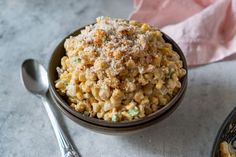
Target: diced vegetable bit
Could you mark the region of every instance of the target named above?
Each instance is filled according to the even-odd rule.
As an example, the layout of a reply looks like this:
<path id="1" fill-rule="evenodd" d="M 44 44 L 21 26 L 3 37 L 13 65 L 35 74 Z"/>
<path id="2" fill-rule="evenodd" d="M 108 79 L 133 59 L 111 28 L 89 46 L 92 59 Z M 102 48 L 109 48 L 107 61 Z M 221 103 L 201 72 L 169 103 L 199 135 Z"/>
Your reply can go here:
<path id="1" fill-rule="evenodd" d="M 169 72 L 166 76 L 167 79 L 171 79 L 173 74 L 174 74 L 174 70 L 173 69 L 169 69 Z"/>
<path id="2" fill-rule="evenodd" d="M 133 116 L 137 116 L 139 113 L 139 111 L 138 106 L 137 108 L 136 106 L 128 110 L 129 115 Z"/>
<path id="3" fill-rule="evenodd" d="M 71 63 L 74 64 L 81 62 L 81 60 L 78 56 L 74 56 L 76 57 L 71 58 Z"/>
<path id="4" fill-rule="evenodd" d="M 112 122 L 116 122 L 119 121 L 119 118 L 117 113 L 113 114 L 112 115 Z"/>

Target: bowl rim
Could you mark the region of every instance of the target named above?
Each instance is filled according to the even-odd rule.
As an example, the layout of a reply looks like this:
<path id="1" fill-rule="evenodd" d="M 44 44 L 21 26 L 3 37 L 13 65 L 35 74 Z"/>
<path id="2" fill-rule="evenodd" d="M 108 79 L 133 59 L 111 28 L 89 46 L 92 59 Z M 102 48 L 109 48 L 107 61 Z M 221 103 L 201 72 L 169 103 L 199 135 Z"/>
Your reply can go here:
<path id="1" fill-rule="evenodd" d="M 80 119 L 82 119 L 87 122 L 102 126 L 109 127 L 117 127 L 117 128 L 121 127 L 134 126 L 142 124 L 147 122 L 158 117 L 159 117 L 172 107 L 183 94 L 185 92 L 187 85 L 188 72 L 188 68 L 186 60 L 184 55 L 181 49 L 180 48 L 168 35 L 161 31 L 163 37 L 165 41 L 171 44 L 173 48 L 179 55 L 183 63 L 183 67 L 186 71 L 186 75 L 181 79 L 182 85 L 177 94 L 172 98 L 170 102 L 163 107 L 157 111 L 150 114 L 142 118 L 136 120 L 128 121 L 123 121 L 118 123 L 110 122 L 96 118 L 91 117 L 83 115 L 83 114 L 76 111 L 72 109 L 64 99 L 60 96 L 55 87 L 54 82 L 56 80 L 52 80 L 51 76 L 52 70 L 51 65 L 52 67 L 52 62 L 55 57 L 56 54 L 61 47 L 61 45 L 64 45 L 65 40 L 71 36 L 75 36 L 79 34 L 81 30 L 85 28 L 85 26 L 76 30 L 65 37 L 57 46 L 54 50 L 50 58 L 48 66 L 48 78 L 50 86 L 50 90 L 52 94 L 53 95 L 54 95 L 56 99 L 63 107 L 65 109 L 70 113 Z M 52 69 L 55 70 L 57 69 Z"/>
<path id="2" fill-rule="evenodd" d="M 214 157 L 218 157 L 216 156 L 220 149 L 219 148 L 220 143 L 223 142 L 222 139 L 225 132 L 228 126 L 231 124 L 232 120 L 236 115 L 236 107 L 234 107 L 232 111 L 229 114 L 224 120 L 219 129 L 215 138 L 213 146 L 211 153 L 211 156 Z"/>
<path id="3" fill-rule="evenodd" d="M 136 130 L 144 129 L 154 123 L 161 120 L 166 118 L 170 116 L 177 108 L 180 104 L 183 99 L 183 97 L 182 97 L 179 99 L 178 99 L 177 103 L 170 108 L 166 113 L 161 115 L 161 116 L 151 120 L 146 123 L 145 123 L 142 125 L 131 126 L 123 127 L 118 127 L 120 128 L 115 127 L 111 127 L 101 126 L 97 124 L 95 124 L 85 121 L 84 120 L 79 118 L 72 114 L 68 111 L 56 100 L 55 96 L 52 95 L 51 91 L 49 91 L 50 95 L 52 99 L 56 105 L 57 108 L 70 119 L 76 123 L 78 123 L 83 126 L 88 128 L 89 129 L 94 131 L 94 128 L 91 127 L 96 127 L 96 131 L 104 133 L 110 133 L 111 131 L 115 131 L 119 130 L 118 134 Z M 186 92 L 183 93 L 183 94 L 184 95 Z M 117 133 L 116 131 L 115 133 Z"/>

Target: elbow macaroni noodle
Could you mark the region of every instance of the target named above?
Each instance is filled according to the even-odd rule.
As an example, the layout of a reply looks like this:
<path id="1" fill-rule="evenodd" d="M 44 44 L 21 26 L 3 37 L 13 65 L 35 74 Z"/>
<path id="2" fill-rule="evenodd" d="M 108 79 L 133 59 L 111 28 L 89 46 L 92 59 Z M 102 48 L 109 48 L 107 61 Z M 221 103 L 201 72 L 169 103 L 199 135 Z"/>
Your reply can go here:
<path id="1" fill-rule="evenodd" d="M 55 82 L 55 86 L 61 95 L 66 96 L 68 102 L 73 109 L 86 115 L 97 118 L 115 122 L 138 119 L 143 117 L 158 110 L 167 104 L 178 91 L 181 86 L 180 80 L 186 73 L 179 55 L 172 49 L 172 45 L 165 42 L 160 31 L 150 25 L 133 21 L 129 21 L 121 19 L 114 19 L 107 17 L 99 17 L 94 25 L 90 25 L 85 27 L 78 36 L 70 37 L 65 41 L 64 46 L 67 54 L 61 60 L 61 67 L 57 68 L 59 79 Z"/>

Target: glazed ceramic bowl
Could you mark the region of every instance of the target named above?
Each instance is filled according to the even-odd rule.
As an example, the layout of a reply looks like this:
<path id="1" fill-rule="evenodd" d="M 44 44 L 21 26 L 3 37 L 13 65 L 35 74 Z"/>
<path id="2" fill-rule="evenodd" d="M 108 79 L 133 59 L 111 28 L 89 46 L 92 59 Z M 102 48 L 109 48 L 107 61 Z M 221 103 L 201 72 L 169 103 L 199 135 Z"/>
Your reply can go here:
<path id="1" fill-rule="evenodd" d="M 90 130 L 101 133 L 106 134 L 115 135 L 119 135 L 128 134 L 143 130 L 144 129 L 149 127 L 147 126 L 150 126 L 168 117 L 171 113 L 175 111 L 178 106 L 181 102 L 183 98 L 183 96 L 181 96 L 181 98 L 168 110 L 165 113 L 158 117 L 140 125 L 136 125 L 124 127 L 106 127 L 88 122 L 81 119 L 72 114 L 64 108 L 63 107 L 56 99 L 55 96 L 51 95 L 52 99 L 61 112 L 64 114 L 76 123 Z M 53 93 L 51 92 L 50 92 L 51 94 Z"/>
<path id="2" fill-rule="evenodd" d="M 236 142 L 236 106 L 233 110 L 227 117 L 221 126 L 216 137 L 213 147 L 211 155 L 213 157 L 221 157 L 220 154 L 220 143 L 224 141 L 225 141 L 231 145 Z M 234 149 L 236 149 L 235 147 Z"/>
<path id="3" fill-rule="evenodd" d="M 78 124 L 95 131 L 98 131 L 106 133 L 124 132 L 137 130 L 138 129 L 144 128 L 153 124 L 163 119 L 173 111 L 180 103 L 183 97 L 186 90 L 187 85 L 187 81 L 188 71 L 186 74 L 181 80 L 182 86 L 176 95 L 172 99 L 169 103 L 159 110 L 143 118 L 137 120 L 127 121 L 116 123 L 109 122 L 95 118 L 89 117 L 82 114 L 73 110 L 61 95 L 57 91 L 55 87 L 55 81 L 59 78 L 57 73 L 56 68 L 61 66 L 61 59 L 65 54 L 64 43 L 66 39 L 70 36 L 77 36 L 84 27 L 83 27 L 70 34 L 63 39 L 56 48 L 53 53 L 50 59 L 48 69 L 48 77 L 50 85 L 50 92 L 52 96 L 60 111 L 61 111 L 67 116 Z M 181 50 L 175 42 L 168 36 L 162 32 L 164 40 L 172 45 L 174 50 L 179 54 L 181 59 L 183 62 L 183 67 L 187 70 L 187 65 L 186 60 Z"/>

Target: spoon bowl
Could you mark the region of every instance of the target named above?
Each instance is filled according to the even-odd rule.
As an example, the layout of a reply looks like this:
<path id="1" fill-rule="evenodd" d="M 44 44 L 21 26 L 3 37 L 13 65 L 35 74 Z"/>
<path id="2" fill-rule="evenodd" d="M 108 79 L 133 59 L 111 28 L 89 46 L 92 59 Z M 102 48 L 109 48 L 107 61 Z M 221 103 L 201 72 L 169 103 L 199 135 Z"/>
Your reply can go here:
<path id="1" fill-rule="evenodd" d="M 51 122 L 53 128 L 61 151 L 62 157 L 79 157 L 80 155 L 75 150 L 71 144 L 69 140 L 62 129 L 59 123 L 54 114 L 50 104 L 49 103 L 47 96 L 48 91 L 49 87 L 49 83 L 47 77 L 47 73 L 43 66 L 38 62 L 35 60 L 31 59 L 27 59 L 22 63 L 21 70 L 21 77 L 24 85 L 27 90 L 33 94 L 34 94 L 40 97 L 47 112 L 49 118 Z"/>
<path id="2" fill-rule="evenodd" d="M 32 93 L 38 95 L 42 95 L 47 93 L 49 87 L 49 83 L 47 77 L 47 73 L 43 66 L 36 61 L 32 59 L 27 59 L 22 63 L 21 70 L 21 75 L 23 83 L 26 89 Z"/>

